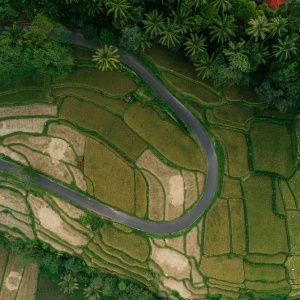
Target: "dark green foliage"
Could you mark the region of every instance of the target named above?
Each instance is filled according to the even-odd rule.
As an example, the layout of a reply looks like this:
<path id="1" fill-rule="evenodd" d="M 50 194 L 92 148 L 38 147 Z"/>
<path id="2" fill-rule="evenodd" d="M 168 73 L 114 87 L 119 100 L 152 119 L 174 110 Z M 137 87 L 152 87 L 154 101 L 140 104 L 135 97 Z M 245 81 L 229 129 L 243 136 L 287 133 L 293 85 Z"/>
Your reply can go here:
<path id="1" fill-rule="evenodd" d="M 18 17 L 18 13 L 16 11 L 12 6 L 9 0 L 0 0 L 0 21 L 11 20 L 9 21 L 14 20 Z"/>
<path id="2" fill-rule="evenodd" d="M 119 40 L 119 47 L 124 50 L 129 52 L 133 52 L 143 48 L 147 42 L 148 39 L 146 34 L 137 26 L 133 26 L 135 27 L 125 27 L 125 28 L 121 30 L 121 36 Z"/>
<path id="3" fill-rule="evenodd" d="M 251 18 L 255 16 L 256 12 L 256 4 L 254 1 L 244 0 L 233 0 L 231 10 L 232 13 L 235 18 L 236 19 L 242 24 L 247 24 L 247 23 L 250 19 Z"/>
<path id="4" fill-rule="evenodd" d="M 103 45 L 116 45 L 117 43 L 117 37 L 114 31 L 107 29 L 104 28 L 100 30 L 100 43 Z"/>
<path id="5" fill-rule="evenodd" d="M 36 179 L 37 175 L 34 169 L 33 169 L 29 166 L 24 166 L 16 165 L 10 169 L 10 173 L 21 181 L 26 184 L 30 184 L 31 183 Z"/>
<path id="6" fill-rule="evenodd" d="M 80 217 L 79 222 L 84 226 L 90 225 L 92 231 L 96 232 L 97 231 L 105 224 L 105 221 L 99 216 L 91 212 L 89 212 L 85 215 Z"/>
<path id="7" fill-rule="evenodd" d="M 84 37 L 88 40 L 94 41 L 95 40 L 98 38 L 97 32 L 97 28 L 92 24 L 90 24 L 85 26 L 84 26 L 81 31 Z"/>

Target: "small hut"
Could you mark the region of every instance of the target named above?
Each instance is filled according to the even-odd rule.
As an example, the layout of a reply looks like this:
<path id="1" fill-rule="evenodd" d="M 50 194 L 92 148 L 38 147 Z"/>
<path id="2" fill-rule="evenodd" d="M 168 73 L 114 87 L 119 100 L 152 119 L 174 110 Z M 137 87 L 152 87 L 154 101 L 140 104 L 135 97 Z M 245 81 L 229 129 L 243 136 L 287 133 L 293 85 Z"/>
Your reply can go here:
<path id="1" fill-rule="evenodd" d="M 77 165 L 78 169 L 82 169 L 83 167 L 83 156 L 77 156 L 76 162 L 77 160 Z"/>

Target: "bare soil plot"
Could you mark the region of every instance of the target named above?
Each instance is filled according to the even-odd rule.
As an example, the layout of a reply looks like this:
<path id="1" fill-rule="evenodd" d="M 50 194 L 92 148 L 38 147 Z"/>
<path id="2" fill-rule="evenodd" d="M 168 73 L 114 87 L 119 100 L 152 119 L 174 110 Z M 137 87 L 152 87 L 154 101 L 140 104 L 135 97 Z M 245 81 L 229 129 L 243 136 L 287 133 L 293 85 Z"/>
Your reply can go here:
<path id="1" fill-rule="evenodd" d="M 190 299 L 190 296 L 193 294 L 183 285 L 185 284 L 181 281 L 178 281 L 174 279 L 161 276 L 160 278 L 164 286 L 169 289 L 177 291 L 180 295 L 182 297 L 185 299 Z"/>
<path id="2" fill-rule="evenodd" d="M 141 168 L 148 170 L 157 177 L 162 184 L 164 188 L 165 192 L 165 209 L 166 207 L 165 216 L 165 220 L 173 220 L 179 217 L 183 213 L 184 199 L 184 184 L 182 176 L 180 172 L 174 168 L 169 167 L 158 159 L 150 150 L 146 150 L 140 157 L 137 162 L 137 165 Z M 151 205 L 149 202 L 149 206 Z"/>
<path id="3" fill-rule="evenodd" d="M 26 223 L 29 225 L 31 225 L 32 221 L 30 216 L 29 215 L 25 215 L 21 213 L 14 211 L 10 210 L 9 209 L 10 215 L 11 213 L 14 218 Z M 7 212 L 7 208 L 0 205 L 0 212 L 4 211 L 5 209 Z"/>
<path id="4" fill-rule="evenodd" d="M 10 189 L 10 188 L 20 193 L 24 196 L 26 195 L 26 191 L 23 189 L 13 184 L 6 182 L 0 182 L 0 188 L 7 187 Z"/>
<path id="5" fill-rule="evenodd" d="M 188 260 L 185 256 L 174 250 L 167 248 L 162 248 L 156 247 L 152 242 L 152 248 L 151 259 L 162 269 L 165 276 L 170 276 L 179 280 L 186 279 L 190 279 L 190 274 L 191 268 Z"/>
<path id="6" fill-rule="evenodd" d="M 37 291 L 36 298 L 35 300 L 66 300 L 68 299 L 68 295 L 63 293 L 61 290 L 60 286 L 56 283 L 47 278 L 47 277 L 40 275 L 38 279 Z"/>
<path id="7" fill-rule="evenodd" d="M 196 262 L 194 259 L 190 259 L 191 267 L 191 278 L 193 285 L 198 286 L 201 284 L 202 285 L 204 285 L 204 280 L 202 275 L 200 274 L 197 263 Z"/>
<path id="8" fill-rule="evenodd" d="M 197 179 L 196 174 L 185 170 L 182 170 L 182 174 L 184 182 L 185 194 L 184 209 L 187 209 L 193 206 L 198 200 L 198 194 Z"/>
<path id="9" fill-rule="evenodd" d="M 45 123 L 50 119 L 46 118 L 30 118 L 22 119 L 18 118 L 20 119 L 11 119 L 0 121 L 0 136 L 4 136 L 12 133 L 19 132 L 38 133 L 42 133 Z"/>
<path id="10" fill-rule="evenodd" d="M 13 149 L 24 154 L 29 161 L 32 168 L 37 170 L 50 176 L 69 184 L 71 184 L 72 180 L 73 180 L 68 169 L 67 168 L 63 163 L 56 159 L 52 158 L 49 156 L 41 154 L 23 146 L 16 145 L 11 147 L 13 148 Z"/>
<path id="11" fill-rule="evenodd" d="M 25 268 L 20 286 L 19 287 L 18 293 L 16 299 L 17 300 L 35 300 L 35 297 L 37 285 L 38 276 L 39 272 L 39 266 L 36 264 L 30 264 Z"/>
<path id="12" fill-rule="evenodd" d="M 227 201 L 221 200 L 218 199 L 213 205 L 210 209 L 206 215 L 205 220 L 204 246 L 204 253 L 208 255 L 215 255 L 229 253 L 230 251 L 230 228 L 228 212 L 228 205 Z"/>
<path id="13" fill-rule="evenodd" d="M 87 185 L 86 181 L 84 177 L 84 175 L 81 170 L 78 169 L 78 168 L 71 165 L 68 165 L 68 167 L 71 172 L 72 173 L 75 180 L 75 183 L 78 188 L 84 191 L 88 190 L 87 189 Z"/>
<path id="14" fill-rule="evenodd" d="M 48 155 L 55 160 L 59 160 L 67 162 L 74 165 L 76 164 L 76 155 L 72 149 L 66 141 L 62 139 L 58 138 L 52 138 L 44 136 L 32 136 L 23 134 L 21 135 L 14 135 L 4 139 L 3 142 L 4 145 L 19 144 L 23 144 L 27 146 L 32 149 Z"/>
<path id="15" fill-rule="evenodd" d="M 5 155 L 6 156 L 7 156 L 13 160 L 19 162 L 24 165 L 28 165 L 28 163 L 23 155 L 22 155 L 11 150 L 10 148 L 0 145 L 0 153 Z"/>
<path id="16" fill-rule="evenodd" d="M 7 233 L 13 237 L 19 238 L 23 240 L 24 242 L 25 240 L 24 235 L 23 235 L 19 233 L 17 233 L 6 226 L 0 224 L 0 229 L 2 232 L 6 232 Z"/>
<path id="17" fill-rule="evenodd" d="M 186 250 L 185 255 L 187 256 L 194 257 L 198 263 L 199 261 L 200 263 L 201 251 L 200 247 L 201 241 L 202 227 L 203 219 L 202 219 L 199 225 L 194 227 L 186 234 L 185 239 L 185 248 Z"/>
<path id="18" fill-rule="evenodd" d="M 184 246 L 185 246 L 184 236 L 180 236 L 173 238 L 165 239 L 166 245 L 176 250 L 184 255 L 185 250 Z"/>
<path id="19" fill-rule="evenodd" d="M 163 188 L 161 184 L 154 175 L 146 171 L 142 171 L 148 183 L 149 188 L 148 193 L 149 198 L 148 205 L 148 217 L 150 220 L 159 221 L 163 221 L 164 219 L 165 205 L 165 193 Z"/>
<path id="20" fill-rule="evenodd" d="M 85 161 L 84 174 L 93 181 L 94 189 L 94 195 L 100 200 L 112 206 L 122 210 L 130 214 L 134 214 L 134 206 L 135 202 L 134 195 L 134 172 L 131 167 L 127 164 L 118 156 L 103 145 L 93 139 L 87 138 L 85 153 Z"/>
<path id="21" fill-rule="evenodd" d="M 288 252 L 288 247 L 287 234 L 285 220 L 277 216 L 273 213 L 272 190 L 272 185 L 270 177 L 260 176 L 251 177 L 245 182 L 243 184 L 246 207 L 249 237 L 249 253 L 256 253 L 275 254 L 281 252 Z M 277 235 L 273 235 L 275 231 Z"/>
<path id="22" fill-rule="evenodd" d="M 0 186 L 0 205 L 4 206 L 24 214 L 29 214 L 29 211 L 24 197 L 19 193 L 6 188 Z"/>
<path id="23" fill-rule="evenodd" d="M 14 116 L 56 116 L 57 112 L 57 107 L 56 105 L 44 104 L 31 104 L 33 105 L 15 106 L 0 107 L 0 118 L 6 118 Z"/>
<path id="24" fill-rule="evenodd" d="M 59 137 L 66 140 L 67 141 L 73 146 L 75 151 L 77 155 L 82 155 L 84 154 L 85 140 L 85 136 L 76 130 L 69 126 L 55 123 L 51 123 L 48 127 L 48 135 Z"/>
<path id="25" fill-rule="evenodd" d="M 205 158 L 197 143 L 178 126 L 164 120 L 160 118 L 159 114 L 151 107 L 143 107 L 142 104 L 136 102 L 127 109 L 124 116 L 126 123 L 144 139 L 155 148 L 167 159 L 177 165 L 192 170 L 206 171 Z M 189 152 L 189 156 L 185 154 Z"/>
<path id="26" fill-rule="evenodd" d="M 51 232 L 56 235 L 62 240 L 67 242 L 72 245 L 77 246 L 85 246 L 88 242 L 88 238 L 82 234 L 70 227 L 67 223 L 63 221 L 59 214 L 50 207 L 43 199 L 36 197 L 31 194 L 29 194 L 28 198 L 27 198 L 32 209 L 35 217 L 39 221 L 42 226 Z"/>
<path id="27" fill-rule="evenodd" d="M 114 227 L 108 225 L 104 225 L 100 230 L 103 240 L 106 244 L 121 251 L 125 253 L 134 259 L 141 261 L 146 261 L 150 253 L 150 250 L 148 240 L 140 235 L 133 233 L 126 233 L 114 228 Z"/>
<path id="28" fill-rule="evenodd" d="M 4 277 L 7 262 L 9 253 L 8 249 L 4 248 L 1 247 L 0 250 L 0 290 L 1 288 L 2 283 L 3 275 Z"/>
<path id="29" fill-rule="evenodd" d="M 19 255 L 16 252 L 10 251 L 5 273 L 0 293 L 0 299 L 10 300 L 14 300 L 18 291 L 19 286 L 22 279 L 23 268 L 17 265 L 16 261 Z"/>

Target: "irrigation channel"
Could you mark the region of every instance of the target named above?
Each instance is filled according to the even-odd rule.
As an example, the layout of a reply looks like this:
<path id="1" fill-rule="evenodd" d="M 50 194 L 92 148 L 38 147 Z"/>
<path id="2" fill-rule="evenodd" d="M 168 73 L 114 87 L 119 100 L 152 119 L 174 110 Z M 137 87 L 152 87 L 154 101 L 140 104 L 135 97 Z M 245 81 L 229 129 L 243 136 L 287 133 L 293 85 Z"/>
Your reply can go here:
<path id="1" fill-rule="evenodd" d="M 158 222 L 141 219 L 116 210 L 85 195 L 71 190 L 39 174 L 33 183 L 85 208 L 110 219 L 114 221 L 145 232 L 157 234 L 166 234 L 178 232 L 188 227 L 198 219 L 209 206 L 215 195 L 217 189 L 218 179 L 218 163 L 215 149 L 208 135 L 202 126 L 194 116 L 187 110 L 137 58 L 129 54 L 122 54 L 121 61 L 127 65 L 146 81 L 156 93 L 168 106 L 174 110 L 190 129 L 197 139 L 203 150 L 206 159 L 207 167 L 207 173 L 206 182 L 203 193 L 194 207 L 185 215 L 177 220 L 171 221 Z M 69 40 L 74 44 L 95 50 L 99 49 L 99 45 L 93 45 L 88 43 L 82 35 L 78 33 L 68 32 Z M 14 164 L 0 160 L 0 170 L 9 173 Z"/>

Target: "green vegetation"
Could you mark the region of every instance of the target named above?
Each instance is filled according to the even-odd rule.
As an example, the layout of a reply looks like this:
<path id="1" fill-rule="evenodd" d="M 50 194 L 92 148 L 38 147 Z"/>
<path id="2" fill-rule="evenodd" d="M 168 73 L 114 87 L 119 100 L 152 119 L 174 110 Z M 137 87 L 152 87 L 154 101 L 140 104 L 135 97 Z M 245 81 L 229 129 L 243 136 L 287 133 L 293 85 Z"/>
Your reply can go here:
<path id="1" fill-rule="evenodd" d="M 6 94 L 1 94 L 0 97 L 0 102 L 1 106 L 10 105 L 20 105 L 29 104 L 33 103 L 50 102 L 50 99 L 46 97 L 46 92 L 43 90 L 25 90 L 23 91 L 13 92 Z"/>
<path id="2" fill-rule="evenodd" d="M 251 264 L 245 263 L 244 265 L 245 275 L 245 279 L 251 281 L 263 281 L 272 282 L 284 280 L 286 276 L 284 267 L 280 266 L 267 265 Z"/>
<path id="3" fill-rule="evenodd" d="M 62 292 L 60 286 L 56 283 L 52 281 L 47 277 L 42 275 L 40 275 L 38 281 L 36 297 L 36 300 L 56 299 L 59 300 L 67 300 L 68 296 Z"/>
<path id="4" fill-rule="evenodd" d="M 291 137 L 285 124 L 281 124 L 269 122 L 258 121 L 254 123 L 250 134 L 252 146 L 253 164 L 253 168 L 258 171 L 273 172 L 288 178 L 292 175 L 294 168 L 293 154 Z M 283 158 L 283 153 L 285 154 Z"/>

